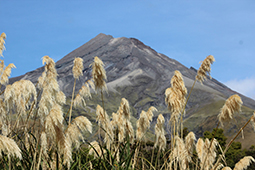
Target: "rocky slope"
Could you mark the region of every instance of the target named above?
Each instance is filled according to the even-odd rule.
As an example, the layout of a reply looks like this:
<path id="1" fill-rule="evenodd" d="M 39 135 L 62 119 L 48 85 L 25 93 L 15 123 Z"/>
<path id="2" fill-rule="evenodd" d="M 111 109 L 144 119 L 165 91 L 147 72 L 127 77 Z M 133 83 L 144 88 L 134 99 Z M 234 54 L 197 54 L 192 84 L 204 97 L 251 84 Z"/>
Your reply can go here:
<path id="1" fill-rule="evenodd" d="M 67 96 L 71 95 L 74 80 L 72 72 L 73 61 L 75 57 L 79 57 L 83 58 L 84 62 L 83 78 L 78 81 L 76 91 L 80 88 L 85 81 L 91 78 L 91 69 L 90 65 L 93 61 L 93 57 L 97 56 L 104 62 L 107 75 L 107 84 L 109 91 L 107 97 L 106 105 L 108 113 L 116 112 L 121 98 L 124 97 L 128 100 L 132 106 L 133 116 L 138 117 L 141 110 L 146 110 L 152 105 L 156 107 L 168 119 L 170 115 L 164 100 L 164 93 L 166 88 L 170 87 L 170 82 L 175 70 L 179 70 L 183 74 L 186 87 L 190 90 L 196 75 L 196 69 L 186 67 L 177 61 L 157 52 L 148 46 L 145 45 L 140 41 L 134 38 L 114 38 L 110 35 L 106 35 L 101 33 L 80 47 L 68 54 L 60 60 L 56 62 L 56 66 L 58 74 L 58 81 L 61 88 Z M 194 130 L 201 135 L 202 131 L 206 130 L 215 126 L 214 124 L 206 124 L 207 121 L 212 122 L 210 118 L 213 118 L 215 123 L 216 116 L 227 98 L 232 95 L 237 93 L 215 79 L 209 79 L 202 85 L 197 82 L 187 105 L 187 110 L 185 120 L 185 124 L 190 130 Z M 24 75 L 12 79 L 11 82 L 21 79 L 28 79 L 35 83 L 45 68 L 41 67 Z M 246 116 L 240 116 L 246 119 L 250 115 L 255 108 L 255 101 L 240 94 L 244 103 Z M 92 109 L 95 108 L 95 103 L 100 101 L 96 94 L 92 100 L 88 101 L 88 107 Z"/>

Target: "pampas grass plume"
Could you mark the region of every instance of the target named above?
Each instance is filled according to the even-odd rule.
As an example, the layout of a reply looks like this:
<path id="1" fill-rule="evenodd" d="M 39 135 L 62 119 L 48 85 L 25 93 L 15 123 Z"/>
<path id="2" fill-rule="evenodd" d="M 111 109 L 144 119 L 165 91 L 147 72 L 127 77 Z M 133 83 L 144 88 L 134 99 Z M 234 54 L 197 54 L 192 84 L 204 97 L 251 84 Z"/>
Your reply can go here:
<path id="1" fill-rule="evenodd" d="M 247 169 L 248 166 L 253 162 L 255 162 L 255 159 L 251 156 L 245 156 L 245 157 L 241 159 L 238 163 L 235 164 L 234 170 L 243 170 Z"/>
<path id="2" fill-rule="evenodd" d="M 196 145 L 196 151 L 198 155 L 198 157 L 202 163 L 203 160 L 204 150 L 204 142 L 202 138 L 199 138 Z"/>
<path id="3" fill-rule="evenodd" d="M 223 122 L 229 122 L 233 117 L 234 112 L 239 112 L 241 111 L 241 107 L 243 103 L 240 97 L 241 96 L 239 96 L 235 94 L 235 95 L 230 96 L 226 101 L 219 114 L 218 117 L 221 124 L 223 127 Z"/>
<path id="4" fill-rule="evenodd" d="M 87 131 L 91 133 L 92 133 L 92 123 L 85 117 L 83 116 L 80 116 L 76 117 L 73 121 L 73 122 L 78 128 L 79 126 L 79 129 L 83 132 Z"/>
<path id="5" fill-rule="evenodd" d="M 187 94 L 187 90 L 184 83 L 182 75 L 178 70 L 176 70 L 173 77 L 172 77 L 171 81 L 171 85 L 179 94 L 180 92 L 179 96 L 183 97 Z"/>
<path id="6" fill-rule="evenodd" d="M 94 83 L 90 80 L 88 80 L 81 88 L 79 91 L 79 92 L 76 96 L 74 100 L 74 107 L 80 106 L 83 107 L 81 106 L 86 106 L 85 98 L 91 98 L 92 96 L 91 97 L 90 86 L 93 90 L 94 88 Z"/>
<path id="7" fill-rule="evenodd" d="M 141 115 L 140 113 L 140 117 L 137 121 L 137 129 L 136 136 L 138 140 L 141 140 L 144 134 L 149 127 L 150 126 L 150 122 L 148 117 L 145 111 L 142 110 Z"/>
<path id="8" fill-rule="evenodd" d="M 2 55 L 3 51 L 4 49 L 5 51 L 5 45 L 4 47 L 6 36 L 7 35 L 3 32 L 0 37 L 0 56 L 4 56 Z"/>
<path id="9" fill-rule="evenodd" d="M 0 136 L 0 157 L 2 157 L 2 152 L 8 154 L 6 155 L 14 156 L 18 157 L 21 161 L 22 158 L 21 151 L 20 149 L 14 140 L 5 136 L 1 135 Z"/>
<path id="10" fill-rule="evenodd" d="M 119 110 L 119 114 L 123 116 L 125 119 L 129 120 L 130 118 L 130 108 L 129 103 L 124 97 L 123 99 L 122 97 L 120 106 Z"/>
<path id="11" fill-rule="evenodd" d="M 4 85 L 6 85 L 9 81 L 8 77 L 10 77 L 11 71 L 12 68 L 16 68 L 16 66 L 12 63 L 10 63 L 4 70 L 2 75 L 1 78 L 0 83 Z"/>
<path id="12" fill-rule="evenodd" d="M 193 132 L 189 132 L 187 136 L 185 138 L 185 146 L 189 156 L 192 156 L 193 152 L 193 149 L 195 145 L 195 142 L 196 138 L 194 133 Z"/>
<path id="13" fill-rule="evenodd" d="M 95 86 L 96 91 L 97 90 L 101 89 L 102 90 L 107 90 L 107 86 L 106 85 L 105 80 L 107 80 L 106 71 L 105 73 L 104 64 L 97 56 L 94 58 L 94 62 L 92 64 L 92 75 Z"/>
<path id="14" fill-rule="evenodd" d="M 196 80 L 200 81 L 202 84 L 204 80 L 206 80 L 207 73 L 208 74 L 210 75 L 211 68 L 211 64 L 215 61 L 214 57 L 211 55 L 210 55 L 206 57 L 203 61 L 198 71 L 197 70 Z"/>
<path id="15" fill-rule="evenodd" d="M 73 71 L 73 76 L 75 79 L 79 79 L 79 77 L 83 75 L 83 59 L 78 57 L 79 58 L 75 58 L 74 61 L 74 63 L 72 71 Z"/>
<path id="16" fill-rule="evenodd" d="M 81 138 L 83 142 L 84 140 L 82 133 L 83 132 L 87 131 L 91 133 L 92 133 L 92 125 L 91 123 L 86 117 L 82 116 L 77 116 L 67 128 L 65 132 L 65 133 L 70 141 L 72 142 L 70 143 L 75 143 L 77 149 L 80 145 L 80 140 Z"/>
<path id="17" fill-rule="evenodd" d="M 154 112 L 159 111 L 153 106 L 151 106 L 146 113 L 148 117 L 149 120 L 152 121 L 153 115 Z"/>
<path id="18" fill-rule="evenodd" d="M 45 70 L 48 81 L 49 80 L 53 78 L 54 79 L 56 79 L 57 75 L 57 72 L 55 68 L 55 63 L 53 59 L 48 56 L 44 56 L 43 58 L 42 56 L 42 60 L 43 66 L 45 63 Z"/>
<path id="19" fill-rule="evenodd" d="M 177 122 L 179 117 L 183 110 L 185 106 L 186 97 L 185 99 L 185 97 L 187 93 L 187 90 L 184 84 L 183 77 L 182 79 L 182 74 L 178 71 L 176 70 L 174 75 L 171 80 L 171 87 L 166 89 L 165 92 L 165 101 L 168 106 L 169 110 L 172 112 L 170 120 L 170 122 Z"/>
<path id="20" fill-rule="evenodd" d="M 164 130 L 164 126 L 165 120 L 162 114 L 159 114 L 157 120 L 157 122 L 155 126 L 155 130 L 156 140 L 154 146 L 154 147 L 159 146 L 159 150 L 161 150 L 162 148 L 163 152 L 166 146 L 166 139 Z"/>
<path id="21" fill-rule="evenodd" d="M 105 133 L 104 138 L 104 142 L 106 143 L 107 149 L 110 149 L 110 146 L 113 141 L 114 137 L 113 128 L 112 126 L 108 115 L 100 105 L 97 105 L 96 112 L 97 117 L 96 121 L 98 122 L 99 126 L 100 126 L 104 129 Z"/>
<path id="22" fill-rule="evenodd" d="M 85 106 L 86 106 L 85 100 L 83 98 L 80 94 L 77 94 L 75 98 L 74 103 L 73 103 L 75 108 L 79 106 L 82 106 L 80 107 Z"/>

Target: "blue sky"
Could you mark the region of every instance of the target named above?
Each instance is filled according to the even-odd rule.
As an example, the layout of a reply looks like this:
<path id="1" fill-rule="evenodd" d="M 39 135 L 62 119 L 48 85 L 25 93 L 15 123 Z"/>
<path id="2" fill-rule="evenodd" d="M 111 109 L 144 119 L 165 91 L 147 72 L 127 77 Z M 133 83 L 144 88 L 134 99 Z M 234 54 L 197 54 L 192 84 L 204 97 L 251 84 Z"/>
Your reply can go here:
<path id="1" fill-rule="evenodd" d="M 0 0 L 0 18 L 1 16 L 0 32 L 5 32 L 7 36 L 6 43 L 6 51 L 3 52 L 5 64 L 14 63 L 17 68 L 12 71 L 12 76 L 18 76 L 42 66 L 41 58 L 45 55 L 48 55 L 56 61 L 60 59 L 73 50 L 82 45 L 100 33 L 110 34 L 114 37 L 133 37 L 138 39 L 157 51 L 177 60 L 188 67 L 192 66 L 198 69 L 200 65 L 199 61 L 203 60 L 207 55 L 214 55 L 216 61 L 213 65 L 211 75 L 218 80 L 226 84 L 233 89 L 255 99 L 255 69 L 254 65 L 255 61 L 255 1 L 250 0 L 244 1 L 226 1 L 218 0 L 210 1 L 204 0 L 198 1 L 194 0 L 190 1 L 137 0 L 123 1 L 119 0 L 113 1 L 82 0 L 78 1 L 57 0 L 51 1 L 47 0 L 41 1 L 36 1 Z"/>

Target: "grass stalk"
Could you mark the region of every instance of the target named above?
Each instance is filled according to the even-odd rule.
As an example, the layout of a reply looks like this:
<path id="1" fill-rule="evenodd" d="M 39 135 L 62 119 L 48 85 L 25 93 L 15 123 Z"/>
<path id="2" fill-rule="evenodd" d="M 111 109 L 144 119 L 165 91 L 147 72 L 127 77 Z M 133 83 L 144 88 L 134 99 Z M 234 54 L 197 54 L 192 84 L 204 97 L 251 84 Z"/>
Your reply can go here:
<path id="1" fill-rule="evenodd" d="M 160 161 L 159 157 L 160 153 L 160 150 L 158 150 L 155 164 L 155 168 L 158 169 L 161 167 L 159 167 L 157 168 L 157 162 L 158 164 L 158 161 L 160 166 Z"/>
<path id="2" fill-rule="evenodd" d="M 72 124 L 71 123 L 71 119 L 72 109 L 74 97 L 75 88 L 76 84 L 76 80 L 75 78 L 73 88 L 72 97 L 70 109 L 69 116 L 69 124 L 68 125 Z"/>
<path id="3" fill-rule="evenodd" d="M 180 120 L 181 126 L 181 138 L 183 138 L 183 117 L 187 103 L 191 95 L 191 91 L 192 92 L 194 87 L 197 80 L 198 79 L 195 79 L 191 89 L 186 100 L 183 110 L 181 114 L 181 122 Z"/>
<path id="4" fill-rule="evenodd" d="M 38 161 L 37 168 L 37 170 L 39 170 L 41 162 L 42 154 L 42 146 L 40 149 Z"/>
<path id="5" fill-rule="evenodd" d="M 153 147 L 152 155 L 151 160 L 150 170 L 151 170 L 152 165 L 154 156 L 154 153 L 155 147 Z M 155 164 L 155 166 L 156 166 L 156 165 Z"/>
<path id="6" fill-rule="evenodd" d="M 11 158 L 9 154 L 8 156 L 9 164 L 8 168 L 9 166 L 9 170 L 11 170 Z"/>

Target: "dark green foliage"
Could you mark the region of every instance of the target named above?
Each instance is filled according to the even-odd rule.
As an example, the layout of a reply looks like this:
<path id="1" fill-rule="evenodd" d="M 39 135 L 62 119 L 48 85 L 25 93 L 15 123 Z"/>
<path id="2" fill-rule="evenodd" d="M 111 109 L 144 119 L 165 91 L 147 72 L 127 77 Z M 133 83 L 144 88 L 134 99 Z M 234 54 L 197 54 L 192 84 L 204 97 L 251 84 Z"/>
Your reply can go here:
<path id="1" fill-rule="evenodd" d="M 214 138 L 217 139 L 217 140 L 222 148 L 223 147 L 226 145 L 227 136 L 226 138 L 223 132 L 223 129 L 217 129 L 217 131 L 215 135 L 214 134 L 215 133 L 216 129 L 215 127 L 212 132 L 206 131 L 205 130 L 203 137 L 205 138 L 203 139 L 208 138 L 211 142 L 212 137 L 213 139 L 213 135 L 214 135 Z"/>

